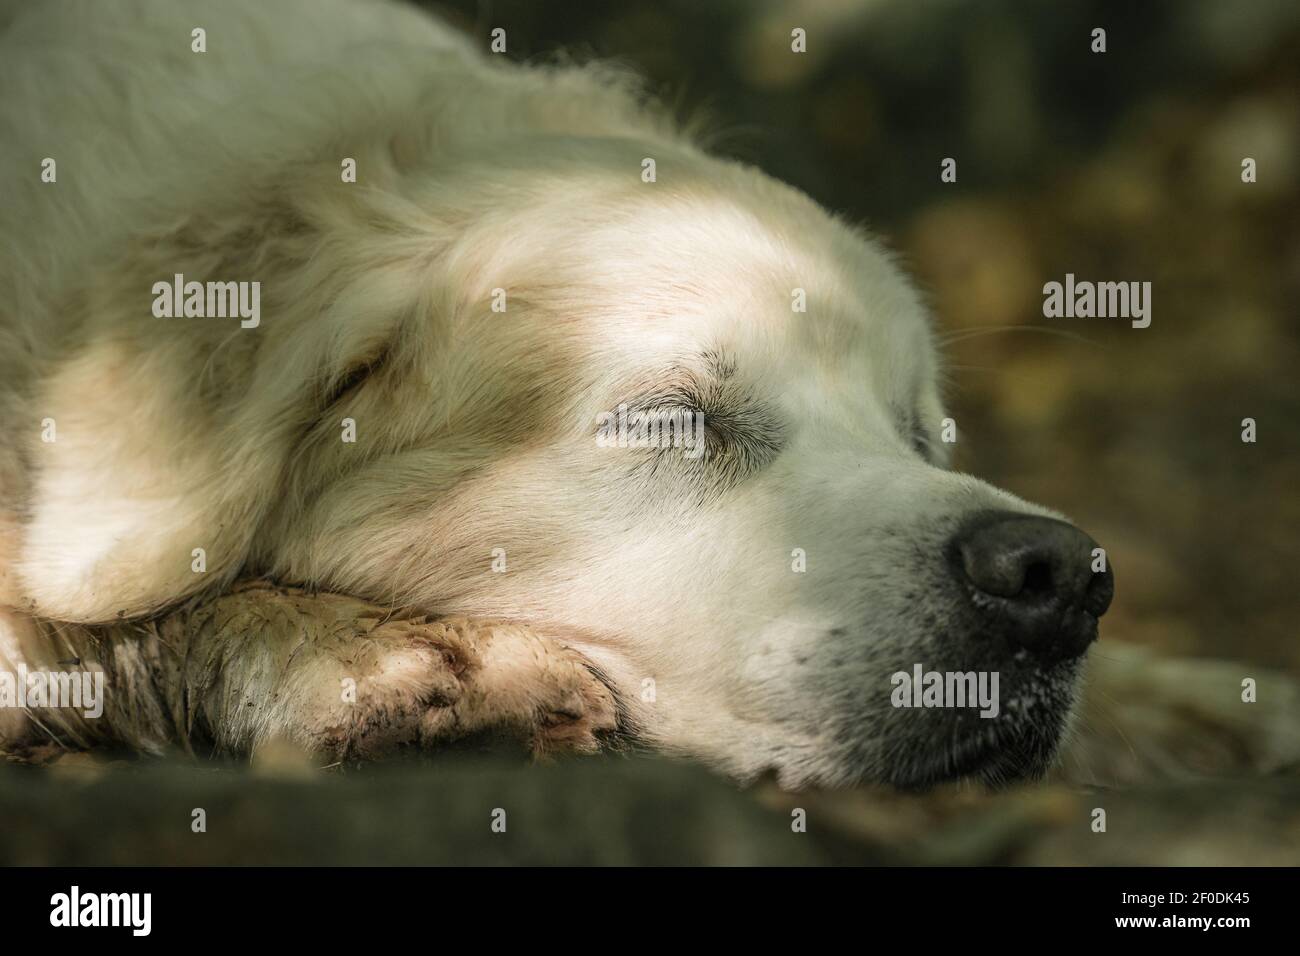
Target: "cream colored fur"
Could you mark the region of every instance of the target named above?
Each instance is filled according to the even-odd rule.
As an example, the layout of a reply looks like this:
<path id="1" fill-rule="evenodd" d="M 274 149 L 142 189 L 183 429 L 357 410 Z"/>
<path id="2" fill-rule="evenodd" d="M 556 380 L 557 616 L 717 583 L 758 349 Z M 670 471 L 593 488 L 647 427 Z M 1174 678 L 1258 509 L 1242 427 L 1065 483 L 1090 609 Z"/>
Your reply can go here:
<path id="1" fill-rule="evenodd" d="M 56 659 L 56 634 L 118 661 L 116 725 L 93 730 L 0 712 L 0 742 L 53 738 L 70 747 L 112 737 L 151 750 L 189 738 L 181 690 L 204 696 L 204 737 L 232 752 L 284 735 L 339 757 L 387 751 L 395 742 L 436 743 L 500 719 L 544 749 L 552 737 L 586 748 L 611 721 L 605 685 L 619 695 L 623 727 L 658 749 L 702 757 L 745 778 L 772 767 L 788 784 L 883 779 L 914 756 L 862 702 L 892 662 L 935 653 L 921 562 L 962 515 L 988 508 L 1050 513 L 945 467 L 933 345 L 919 298 L 879 245 L 760 171 L 712 158 L 643 98 L 630 78 L 604 67 L 522 67 L 483 54 L 434 20 L 394 3 L 313 0 L 0 3 L 0 167 L 8 192 L 0 211 L 0 605 L 0 665 Z M 689 392 L 707 374 L 714 408 L 739 408 L 778 438 L 779 455 L 720 454 L 711 469 L 596 446 L 595 416 L 639 396 Z M 155 318 L 149 289 L 179 272 L 190 279 L 260 281 L 262 320 L 254 330 L 224 318 Z M 293 614 L 329 619 L 347 599 L 358 622 L 402 609 L 386 643 L 305 645 Z M 238 624 L 241 574 L 350 595 L 285 606 L 258 628 Z M 168 612 L 226 624 L 165 643 L 153 619 Z M 192 639 L 216 670 L 199 678 L 166 664 Z M 339 717 L 336 690 L 356 670 L 362 708 Z M 494 686 L 495 694 L 452 720 L 449 702 Z M 482 663 L 463 686 L 447 657 Z M 511 646 L 531 664 L 489 666 Z M 193 28 L 207 30 L 207 53 L 190 52 Z M 57 160 L 57 183 L 40 182 L 43 158 Z M 791 311 L 792 289 L 807 291 L 807 313 Z M 343 160 L 356 160 L 357 183 L 342 182 Z M 807 573 L 792 571 L 794 549 L 807 552 Z M 460 615 L 461 631 L 423 616 Z M 655 159 L 656 182 L 642 181 L 643 159 Z M 356 442 L 342 441 L 343 419 L 355 421 Z"/>

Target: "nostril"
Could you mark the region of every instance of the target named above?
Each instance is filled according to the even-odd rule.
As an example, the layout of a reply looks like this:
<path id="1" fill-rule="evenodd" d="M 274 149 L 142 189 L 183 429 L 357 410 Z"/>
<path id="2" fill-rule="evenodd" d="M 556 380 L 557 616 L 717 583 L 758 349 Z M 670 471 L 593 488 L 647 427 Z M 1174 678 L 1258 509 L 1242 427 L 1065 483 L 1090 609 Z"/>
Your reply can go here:
<path id="1" fill-rule="evenodd" d="M 1053 589 L 1053 576 L 1051 566 L 1048 562 L 1036 562 L 1030 564 L 1026 569 L 1024 577 L 1023 591 L 1031 595 L 1039 595 L 1050 594 Z"/>

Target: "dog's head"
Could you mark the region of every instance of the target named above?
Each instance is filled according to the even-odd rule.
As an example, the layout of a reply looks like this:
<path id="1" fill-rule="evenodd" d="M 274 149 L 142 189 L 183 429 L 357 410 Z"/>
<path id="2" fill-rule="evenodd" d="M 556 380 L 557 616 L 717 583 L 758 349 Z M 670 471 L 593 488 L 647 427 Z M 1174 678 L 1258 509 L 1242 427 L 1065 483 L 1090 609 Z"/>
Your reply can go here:
<path id="1" fill-rule="evenodd" d="M 1087 648 L 1110 598 L 1111 578 L 1091 539 L 1047 511 L 945 467 L 959 425 L 945 418 L 938 391 L 935 345 L 919 297 L 879 246 L 802 196 L 750 169 L 703 159 L 686 148 L 658 158 L 658 183 L 642 182 L 634 144 L 577 143 L 562 165 L 439 184 L 468 213 L 423 292 L 404 304 L 400 328 L 350 375 L 341 374 L 313 451 L 300 456 L 295 499 L 310 502 L 273 528 L 267 555 L 278 574 L 436 610 L 526 621 L 566 636 L 600 668 L 625 704 L 628 727 L 657 747 L 704 756 L 743 776 L 773 769 L 788 783 L 874 780 L 913 786 L 972 773 L 994 781 L 1044 771 L 1069 718 Z M 338 442 L 337 422 L 353 418 L 363 438 L 353 447 Z"/>

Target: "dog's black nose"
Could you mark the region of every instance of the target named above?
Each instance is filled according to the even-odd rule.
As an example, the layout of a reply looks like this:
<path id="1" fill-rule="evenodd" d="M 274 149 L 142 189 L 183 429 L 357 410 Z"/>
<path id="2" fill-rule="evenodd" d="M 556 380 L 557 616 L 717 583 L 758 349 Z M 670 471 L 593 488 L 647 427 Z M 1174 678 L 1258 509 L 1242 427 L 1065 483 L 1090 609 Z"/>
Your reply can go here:
<path id="1" fill-rule="evenodd" d="M 1101 561 L 1093 553 L 1097 546 L 1091 538 L 1073 525 L 1057 520 L 1011 512 L 987 512 L 971 522 L 955 537 L 952 554 L 958 575 L 969 585 L 973 605 L 991 632 L 1004 634 L 1012 645 L 1028 649 L 1042 659 L 1057 662 L 1079 656 L 1097 636 L 1097 619 L 1108 609 L 1115 586 L 1108 557 Z"/>

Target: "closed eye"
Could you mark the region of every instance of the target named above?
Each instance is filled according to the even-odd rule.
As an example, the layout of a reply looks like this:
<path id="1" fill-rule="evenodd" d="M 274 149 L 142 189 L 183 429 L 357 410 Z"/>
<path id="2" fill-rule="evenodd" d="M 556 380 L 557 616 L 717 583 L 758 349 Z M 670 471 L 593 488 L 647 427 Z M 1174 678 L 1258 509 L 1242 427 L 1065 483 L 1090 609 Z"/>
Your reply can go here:
<path id="1" fill-rule="evenodd" d="M 778 420 L 765 404 L 722 387 L 699 389 L 687 386 L 646 398 L 642 407 L 653 408 L 656 413 L 678 413 L 689 415 L 691 421 L 702 422 L 706 445 L 705 460 L 717 465 L 730 457 L 737 459 L 733 463 L 746 472 L 760 468 L 778 455 L 783 444 L 783 433 Z"/>
<path id="2" fill-rule="evenodd" d="M 689 427 L 693 443 L 690 455 L 684 455 L 682 445 L 661 441 L 658 454 L 637 456 L 637 470 L 646 478 L 675 476 L 674 480 L 687 481 L 705 498 L 731 487 L 771 463 L 780 453 L 785 443 L 784 428 L 773 407 L 756 395 L 738 376 L 736 362 L 718 348 L 705 350 L 687 362 L 661 368 L 641 382 L 638 397 L 619 406 L 627 411 L 680 421 Z"/>
<path id="3" fill-rule="evenodd" d="M 937 463 L 939 457 L 936 452 L 933 436 L 926 420 L 917 409 L 907 411 L 896 411 L 895 416 L 897 432 L 909 445 L 914 452 L 929 463 Z"/>
<path id="4" fill-rule="evenodd" d="M 683 389 L 666 389 L 620 405 L 628 436 L 627 447 L 654 451 L 649 457 L 642 455 L 635 459 L 648 477 L 677 476 L 698 486 L 700 490 L 720 491 L 735 485 L 763 468 L 778 456 L 785 442 L 781 427 L 771 412 L 762 403 L 724 401 L 720 395 L 708 395 Z M 653 428 L 654 441 L 646 442 L 645 435 Z"/>
<path id="5" fill-rule="evenodd" d="M 940 422 L 926 421 L 918 415 L 911 422 L 907 435 L 914 451 L 929 464 L 942 468 L 948 468 L 950 464 L 950 446 L 940 441 L 937 430 L 941 427 Z"/>
<path id="6" fill-rule="evenodd" d="M 327 409 L 347 399 L 373 374 L 384 365 L 388 357 L 387 351 L 380 353 L 374 358 L 359 362 L 351 367 L 338 379 L 329 385 L 329 389 L 323 398 L 321 408 Z"/>
<path id="7" fill-rule="evenodd" d="M 912 447 L 919 455 L 929 461 L 932 454 L 932 448 L 931 441 L 927 433 L 918 425 L 913 427 L 911 435 Z"/>

